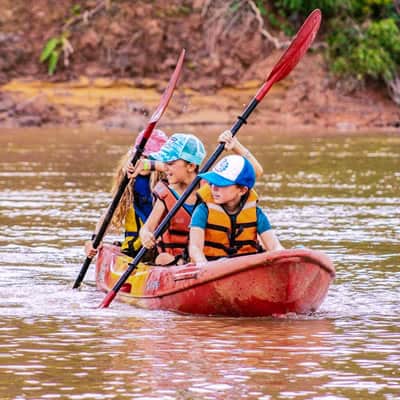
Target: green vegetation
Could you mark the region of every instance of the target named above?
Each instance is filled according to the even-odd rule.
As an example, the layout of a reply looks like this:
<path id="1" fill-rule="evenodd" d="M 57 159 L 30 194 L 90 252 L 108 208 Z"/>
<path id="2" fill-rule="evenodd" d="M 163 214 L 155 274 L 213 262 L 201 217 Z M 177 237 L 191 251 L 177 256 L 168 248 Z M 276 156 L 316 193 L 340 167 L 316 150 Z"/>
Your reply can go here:
<path id="1" fill-rule="evenodd" d="M 43 63 L 47 63 L 48 69 L 48 74 L 53 75 L 57 67 L 57 66 L 61 52 L 64 56 L 64 64 L 67 66 L 69 62 L 69 56 L 73 53 L 73 49 L 70 43 L 67 38 L 70 32 L 66 31 L 59 36 L 50 38 L 45 45 L 40 57 L 40 61 Z"/>
<path id="2" fill-rule="evenodd" d="M 374 22 L 370 22 L 367 26 L 357 27 L 358 29 L 347 27 L 342 27 L 333 31 L 332 35 L 328 38 L 329 49 L 328 54 L 332 71 L 340 76 L 356 78 L 360 83 L 365 81 L 366 78 L 372 78 L 376 80 L 390 80 L 394 78 L 400 61 L 400 32 L 394 20 L 389 18 Z"/>
<path id="3" fill-rule="evenodd" d="M 283 30 L 288 34 L 294 34 L 305 17 L 315 8 L 320 8 L 324 18 L 320 38 L 326 41 L 328 46 L 326 54 L 331 71 L 340 79 L 355 81 L 358 86 L 363 85 L 369 80 L 382 81 L 389 83 L 396 78 L 399 72 L 400 58 L 400 33 L 399 26 L 400 22 L 399 9 L 396 10 L 396 1 L 388 0 L 278 0 L 273 2 L 264 0 L 255 2 L 261 12 L 268 8 L 269 12 L 267 17 L 271 25 Z"/>
<path id="4" fill-rule="evenodd" d="M 283 30 L 288 37 L 294 35 L 305 18 L 313 9 L 320 8 L 323 14 L 323 21 L 318 40 L 326 43 L 326 59 L 332 73 L 339 79 L 352 83 L 351 88 L 364 85 L 370 81 L 384 82 L 393 89 L 392 83 L 396 81 L 400 75 L 400 0 L 252 0 L 252 5 L 258 8 L 259 14 L 269 26 L 279 30 Z M 49 39 L 45 45 L 40 58 L 41 62 L 46 63 L 50 76 L 55 72 L 60 56 L 64 55 L 64 64 L 68 65 L 68 58 L 72 51 L 72 47 L 67 39 L 72 26 L 81 23 L 87 26 L 87 20 L 103 9 L 109 9 L 111 0 L 102 0 L 92 9 L 86 10 L 78 3 L 72 5 L 63 26 L 60 30 L 60 35 Z M 194 10 L 191 1 L 185 0 L 180 3 L 156 10 L 157 17 L 184 17 L 191 14 Z M 227 3 L 230 15 L 242 12 L 246 2 L 242 0 L 232 0 Z M 400 86 L 396 97 L 400 99 Z M 209 2 L 207 7 L 211 8 L 213 2 Z"/>
<path id="5" fill-rule="evenodd" d="M 41 62 L 47 62 L 48 68 L 48 74 L 51 75 L 55 72 L 59 58 L 60 52 L 62 48 L 62 37 L 53 37 L 48 40 L 41 54 L 40 59 Z"/>
<path id="6" fill-rule="evenodd" d="M 60 35 L 50 38 L 45 45 L 40 56 L 40 62 L 47 63 L 49 75 L 53 75 L 56 70 L 60 55 L 63 54 L 64 62 L 65 67 L 69 65 L 69 57 L 73 52 L 73 48 L 68 38 L 71 34 L 71 26 L 84 22 L 86 24 L 91 17 L 103 9 L 109 9 L 111 4 L 111 0 L 102 0 L 94 8 L 83 13 L 82 6 L 79 4 L 73 4 L 69 11 L 69 14 L 63 24 Z"/>

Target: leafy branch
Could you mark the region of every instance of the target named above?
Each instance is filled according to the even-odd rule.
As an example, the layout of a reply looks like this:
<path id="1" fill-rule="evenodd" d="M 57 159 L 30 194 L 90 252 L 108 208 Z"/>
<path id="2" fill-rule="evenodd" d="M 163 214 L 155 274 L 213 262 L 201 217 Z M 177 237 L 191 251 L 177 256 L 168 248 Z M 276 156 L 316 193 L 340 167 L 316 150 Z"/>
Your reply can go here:
<path id="1" fill-rule="evenodd" d="M 87 24 L 90 18 L 104 9 L 109 9 L 111 4 L 111 0 L 100 0 L 93 9 L 87 10 L 82 13 L 79 5 L 74 5 L 70 11 L 72 15 L 62 26 L 60 35 L 50 38 L 45 45 L 40 56 L 40 62 L 47 63 L 48 71 L 48 75 L 53 75 L 56 70 L 61 53 L 64 58 L 64 65 L 68 67 L 70 57 L 74 50 L 68 38 L 70 35 L 70 28 L 75 25 L 82 23 Z"/>
<path id="2" fill-rule="evenodd" d="M 61 51 L 64 55 L 64 65 L 69 66 L 69 57 L 73 52 L 73 48 L 67 38 L 67 33 L 63 33 L 57 37 L 53 37 L 48 40 L 41 54 L 40 58 L 40 62 L 48 62 L 48 74 L 53 75 L 56 69 L 59 59 Z"/>

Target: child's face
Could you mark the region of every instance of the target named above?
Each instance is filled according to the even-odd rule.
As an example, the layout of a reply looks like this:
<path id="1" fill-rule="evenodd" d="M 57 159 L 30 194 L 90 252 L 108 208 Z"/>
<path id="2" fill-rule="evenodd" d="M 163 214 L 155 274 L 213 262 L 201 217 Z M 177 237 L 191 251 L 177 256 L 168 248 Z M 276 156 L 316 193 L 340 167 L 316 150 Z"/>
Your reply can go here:
<path id="1" fill-rule="evenodd" d="M 211 184 L 211 190 L 213 198 L 216 204 L 228 204 L 232 206 L 239 204 L 242 196 L 247 192 L 247 188 L 236 185 L 224 186 L 225 187 L 218 186 Z"/>
<path id="2" fill-rule="evenodd" d="M 180 159 L 166 163 L 166 176 L 169 184 L 186 183 L 188 179 L 192 179 L 191 172 L 193 169 L 193 165 L 183 160 Z"/>

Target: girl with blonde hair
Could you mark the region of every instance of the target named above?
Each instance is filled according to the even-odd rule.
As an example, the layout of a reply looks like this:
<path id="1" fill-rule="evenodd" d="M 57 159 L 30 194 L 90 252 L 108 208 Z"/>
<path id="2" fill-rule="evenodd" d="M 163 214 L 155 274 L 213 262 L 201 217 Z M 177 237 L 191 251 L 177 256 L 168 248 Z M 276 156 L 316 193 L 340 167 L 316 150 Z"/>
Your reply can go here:
<path id="1" fill-rule="evenodd" d="M 118 163 L 113 181 L 112 194 L 114 196 L 126 174 L 131 180 L 122 196 L 118 206 L 115 211 L 109 229 L 112 232 L 119 232 L 124 227 L 124 239 L 121 245 L 121 250 L 129 256 L 134 257 L 141 245 L 139 234 L 139 230 L 147 219 L 152 210 L 152 205 L 153 201 L 152 192 L 157 182 L 161 179 L 164 168 L 163 163 L 147 159 L 149 154 L 159 151 L 168 139 L 167 135 L 159 129 L 155 129 L 147 142 L 141 158 L 134 167 L 130 162 L 136 147 L 141 142 L 144 131 L 140 132 L 136 140 L 135 147 L 127 152 Z M 88 257 L 94 257 L 97 253 L 98 248 L 94 249 L 92 245 L 92 241 L 85 242 L 85 252 Z M 99 229 L 105 216 L 105 212 L 96 226 L 95 235 Z"/>

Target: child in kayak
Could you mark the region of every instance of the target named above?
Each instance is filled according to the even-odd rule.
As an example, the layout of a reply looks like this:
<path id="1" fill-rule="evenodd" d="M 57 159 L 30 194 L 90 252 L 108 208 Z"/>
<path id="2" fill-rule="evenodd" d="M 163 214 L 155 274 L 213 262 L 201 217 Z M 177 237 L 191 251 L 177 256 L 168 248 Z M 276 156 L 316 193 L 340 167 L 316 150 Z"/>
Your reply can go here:
<path id="1" fill-rule="evenodd" d="M 130 162 L 137 146 L 141 141 L 143 137 L 144 131 L 140 132 L 136 140 L 134 148 L 130 149 L 121 159 L 116 170 L 112 191 L 114 197 L 126 173 L 131 180 L 126 189 L 114 213 L 110 228 L 117 231 L 124 227 L 125 232 L 123 241 L 120 249 L 127 255 L 134 257 L 141 245 L 139 237 L 139 230 L 150 214 L 153 202 L 152 191 L 159 180 L 164 169 L 164 164 L 148 160 L 148 154 L 159 151 L 168 139 L 167 135 L 159 129 L 154 129 L 146 144 L 141 158 L 135 167 Z M 96 255 L 98 249 L 94 249 L 92 245 L 92 241 L 85 242 L 85 251 L 86 255 L 92 258 Z M 96 227 L 95 233 L 99 230 L 105 215 L 104 213 Z"/>
<path id="2" fill-rule="evenodd" d="M 167 182 L 159 181 L 154 189 L 153 193 L 156 199 L 151 213 L 140 230 L 140 238 L 143 246 L 149 249 L 156 245 L 156 240 L 153 234 L 157 227 L 195 178 L 206 153 L 203 143 L 196 137 L 190 134 L 177 133 L 171 136 L 159 152 L 149 154 L 149 159 L 164 163 Z M 154 263 L 161 265 L 167 265 L 177 263 L 180 258 L 184 257 L 188 245 L 189 225 L 193 209 L 196 202 L 196 193 L 191 193 L 187 200 L 171 220 L 167 229 L 157 241 L 157 245 L 159 254 Z"/>
<path id="3" fill-rule="evenodd" d="M 197 192 L 201 202 L 196 208 L 193 213 L 190 226 L 189 253 L 191 259 L 194 263 L 199 264 L 218 258 L 259 252 L 265 249 L 269 251 L 283 249 L 271 226 L 267 217 L 257 205 L 257 195 L 253 189 L 256 177 L 255 171 L 248 159 L 238 155 L 231 155 L 225 157 L 218 162 L 211 172 L 208 172 L 198 175 L 209 183 L 203 187 Z"/>

